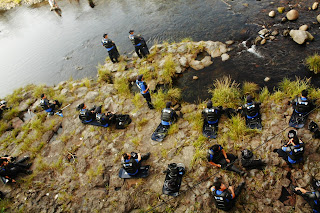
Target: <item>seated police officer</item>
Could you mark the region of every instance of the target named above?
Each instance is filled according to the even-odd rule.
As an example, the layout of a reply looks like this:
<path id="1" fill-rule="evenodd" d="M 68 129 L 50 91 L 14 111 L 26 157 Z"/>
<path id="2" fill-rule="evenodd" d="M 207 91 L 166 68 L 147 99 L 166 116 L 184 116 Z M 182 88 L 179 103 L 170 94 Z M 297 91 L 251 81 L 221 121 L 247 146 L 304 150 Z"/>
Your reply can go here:
<path id="1" fill-rule="evenodd" d="M 80 110 L 79 119 L 83 122 L 87 123 L 92 121 L 94 120 L 96 116 L 95 113 L 96 108 L 95 105 L 92 109 L 88 110 L 86 105 L 83 103 L 79 105 L 78 104 L 77 110 Z"/>
<path id="2" fill-rule="evenodd" d="M 307 90 L 303 90 L 300 97 L 295 97 L 291 102 L 292 105 L 295 112 L 301 114 L 306 114 L 312 110 L 315 106 L 312 100 L 309 100 L 307 96 L 308 96 L 308 92 Z"/>
<path id="3" fill-rule="evenodd" d="M 246 172 L 242 171 L 234 165 L 233 166 L 233 162 L 238 158 L 232 154 L 227 154 L 224 150 L 221 145 L 217 144 L 215 144 L 209 148 L 207 158 L 210 164 L 219 168 L 225 168 L 230 171 L 233 171 L 241 175 L 244 175 L 245 173 Z"/>
<path id="4" fill-rule="evenodd" d="M 31 163 L 24 165 L 26 164 L 21 164 L 24 162 L 28 160 L 29 158 L 30 157 L 25 157 L 20 160 L 16 162 L 12 162 L 17 158 L 9 157 L 1 157 L 0 160 L 0 176 L 4 177 L 10 181 L 12 182 L 16 182 L 15 179 L 18 175 L 19 173 L 30 174 L 33 172 L 31 170 L 27 170 L 31 167 L 32 164 Z"/>
<path id="5" fill-rule="evenodd" d="M 260 159 L 254 159 L 254 155 L 253 154 L 250 150 L 246 149 L 241 152 L 241 164 L 244 168 L 249 170 L 250 169 L 263 169 L 265 167 L 266 163 L 265 163 Z"/>
<path id="6" fill-rule="evenodd" d="M 54 102 L 52 103 L 50 103 L 45 94 L 41 94 L 40 106 L 47 112 L 51 114 L 53 114 L 53 113 L 57 106 L 58 109 L 61 105 L 58 100 L 54 100 Z"/>
<path id="7" fill-rule="evenodd" d="M 246 118 L 246 122 L 248 119 L 259 118 L 260 118 L 260 107 L 261 103 L 257 102 L 255 102 L 253 97 L 250 95 L 248 95 L 247 98 L 247 102 L 248 103 L 238 108 L 243 110 L 242 113 Z"/>
<path id="8" fill-rule="evenodd" d="M 295 130 L 290 130 L 288 134 L 289 140 L 289 142 L 280 149 L 274 149 L 273 152 L 278 153 L 278 156 L 283 158 L 286 162 L 291 169 L 293 164 L 299 163 L 303 161 L 303 155 L 305 150 L 304 145 L 304 144 L 297 136 L 297 134 Z"/>
<path id="9" fill-rule="evenodd" d="M 138 174 L 140 166 L 141 166 L 141 161 L 143 160 L 147 160 L 150 156 L 150 152 L 143 156 L 142 157 L 140 153 L 131 152 L 129 155 L 129 153 L 125 153 L 123 154 L 121 159 L 123 167 L 128 174 L 129 175 L 133 176 L 137 174 Z"/>
<path id="10" fill-rule="evenodd" d="M 202 112 L 202 116 L 204 117 L 204 122 L 205 122 L 211 125 L 217 126 L 222 113 L 222 107 L 213 107 L 212 102 L 213 101 L 208 101 L 207 106 Z"/>
<path id="11" fill-rule="evenodd" d="M 295 187 L 293 186 L 292 188 L 294 193 L 300 195 L 304 198 L 306 202 L 308 202 L 312 209 L 314 213 L 320 213 L 320 195 L 319 188 L 315 188 L 311 191 L 308 191 L 300 187 Z"/>
<path id="12" fill-rule="evenodd" d="M 215 202 L 217 208 L 222 210 L 227 211 L 231 210 L 235 204 L 235 202 L 237 198 L 240 194 L 245 185 L 245 182 L 240 183 L 240 185 L 234 190 L 232 186 L 229 186 L 228 188 L 223 184 L 219 178 L 215 178 L 213 186 L 211 187 L 211 191 L 213 195 Z"/>
<path id="13" fill-rule="evenodd" d="M 7 104 L 7 102 L 3 100 L 1 101 L 0 102 L 0 118 L 2 118 L 2 113 L 3 115 L 4 110 L 8 110 L 9 109 L 6 104 Z"/>
<path id="14" fill-rule="evenodd" d="M 110 112 L 105 113 L 101 113 L 101 106 L 100 106 L 96 108 L 94 112 L 96 116 L 96 121 L 97 121 L 103 125 L 107 125 L 106 124 L 110 125 L 114 123 L 115 123 L 116 115 Z"/>
<path id="15" fill-rule="evenodd" d="M 165 126 L 170 126 L 173 122 L 177 121 L 178 117 L 178 116 L 175 111 L 171 107 L 170 109 L 171 105 L 171 102 L 167 102 L 166 104 L 166 108 L 164 108 L 161 112 L 161 124 Z"/>

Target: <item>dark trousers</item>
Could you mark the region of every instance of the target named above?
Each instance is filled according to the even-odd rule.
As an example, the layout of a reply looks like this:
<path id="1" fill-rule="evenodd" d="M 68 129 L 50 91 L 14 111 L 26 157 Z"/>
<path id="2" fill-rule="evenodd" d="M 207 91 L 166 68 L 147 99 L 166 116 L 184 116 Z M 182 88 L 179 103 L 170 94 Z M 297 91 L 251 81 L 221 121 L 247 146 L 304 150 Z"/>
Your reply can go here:
<path id="1" fill-rule="evenodd" d="M 152 105 L 151 101 L 151 98 L 150 93 L 145 93 L 147 94 L 142 94 L 143 96 L 146 100 L 149 107 L 149 108 L 154 106 Z"/>
<path id="2" fill-rule="evenodd" d="M 236 172 L 236 173 L 240 174 L 242 171 L 234 165 L 232 164 L 233 165 L 228 165 L 228 164 L 225 158 L 222 158 L 218 161 L 213 163 L 220 164 L 222 169 L 223 168 L 224 168 L 230 171 Z M 230 161 L 230 163 L 234 162 L 237 158 L 232 154 L 227 154 L 227 157 Z"/>
<path id="3" fill-rule="evenodd" d="M 114 48 L 109 51 L 108 50 L 109 56 L 110 58 L 113 63 L 115 63 L 119 62 L 118 60 L 119 56 L 120 56 L 118 51 L 116 47 L 114 47 Z"/>
<path id="4" fill-rule="evenodd" d="M 234 190 L 235 196 L 230 202 L 228 206 L 225 206 L 227 207 L 223 210 L 226 211 L 230 211 L 235 205 L 236 201 L 242 190 L 244 188 L 244 184 L 241 184 Z"/>
<path id="5" fill-rule="evenodd" d="M 282 158 L 282 159 L 286 161 L 287 164 L 291 167 L 292 167 L 292 165 L 288 160 L 288 154 L 284 151 L 281 149 L 277 149 L 278 156 Z"/>
<path id="6" fill-rule="evenodd" d="M 260 159 L 256 160 L 250 160 L 242 159 L 241 162 L 242 166 L 246 169 L 263 169 L 266 164 L 261 160 Z"/>
<path id="7" fill-rule="evenodd" d="M 138 46 L 135 46 L 135 51 L 140 59 L 141 58 L 144 56 L 142 50 L 143 46 L 142 48 L 142 45 Z"/>
<path id="8" fill-rule="evenodd" d="M 52 103 L 50 103 L 49 108 L 51 108 L 52 110 L 56 110 L 55 109 L 60 107 L 61 106 L 61 102 L 60 104 L 58 100 L 54 100 L 54 102 Z"/>

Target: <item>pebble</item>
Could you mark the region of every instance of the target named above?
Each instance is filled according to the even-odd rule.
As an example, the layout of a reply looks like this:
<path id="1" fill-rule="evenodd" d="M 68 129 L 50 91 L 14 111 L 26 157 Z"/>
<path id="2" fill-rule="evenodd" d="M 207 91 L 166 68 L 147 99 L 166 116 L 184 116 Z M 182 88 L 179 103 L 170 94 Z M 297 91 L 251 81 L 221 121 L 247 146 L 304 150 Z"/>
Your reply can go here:
<path id="1" fill-rule="evenodd" d="M 277 9 L 279 13 L 283 13 L 285 11 L 285 7 L 278 7 Z"/>
<path id="2" fill-rule="evenodd" d="M 275 36 L 279 34 L 279 32 L 275 30 L 276 31 L 274 31 L 270 34 L 273 36 Z"/>
<path id="3" fill-rule="evenodd" d="M 271 79 L 269 77 L 265 77 L 264 80 L 266 82 L 267 82 Z"/>
<path id="4" fill-rule="evenodd" d="M 264 45 L 266 43 L 266 39 L 264 39 L 259 43 L 262 45 Z"/>
<path id="5" fill-rule="evenodd" d="M 317 16 L 317 20 L 320 24 L 320 15 Z"/>
<path id="6" fill-rule="evenodd" d="M 293 21 L 297 19 L 298 19 L 299 15 L 299 12 L 296 10 L 293 9 L 289 11 L 286 15 L 287 19 L 291 21 Z"/>
<path id="7" fill-rule="evenodd" d="M 273 17 L 271 18 L 275 17 L 276 14 L 275 11 L 270 11 L 269 13 L 269 17 Z"/>
<path id="8" fill-rule="evenodd" d="M 308 25 L 303 25 L 299 27 L 299 30 L 307 31 L 308 29 Z"/>
<path id="9" fill-rule="evenodd" d="M 312 6 L 312 10 L 316 10 L 318 7 L 319 3 L 318 2 L 314 2 Z"/>
<path id="10" fill-rule="evenodd" d="M 198 76 L 193 76 L 193 80 L 197 80 L 198 78 Z"/>

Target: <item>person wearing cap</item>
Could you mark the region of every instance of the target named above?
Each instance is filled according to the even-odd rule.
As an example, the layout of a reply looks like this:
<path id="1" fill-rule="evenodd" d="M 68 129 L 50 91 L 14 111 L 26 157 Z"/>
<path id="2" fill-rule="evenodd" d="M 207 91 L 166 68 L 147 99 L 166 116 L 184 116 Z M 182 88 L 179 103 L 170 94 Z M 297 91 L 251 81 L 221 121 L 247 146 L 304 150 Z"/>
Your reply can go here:
<path id="1" fill-rule="evenodd" d="M 246 149 L 244 149 L 241 153 L 241 163 L 242 167 L 243 167 L 248 170 L 253 169 L 262 169 L 267 165 L 260 159 L 254 159 L 254 155 L 253 154 L 250 150 Z"/>
<path id="2" fill-rule="evenodd" d="M 101 40 L 102 46 L 104 46 L 107 50 L 110 58 L 113 63 L 117 63 L 119 62 L 118 60 L 119 56 L 120 56 L 116 46 L 114 42 L 110 39 L 108 39 L 108 34 L 104 34 L 103 37 L 102 42 Z"/>
<path id="3" fill-rule="evenodd" d="M 105 113 L 101 113 L 101 106 L 98 106 L 94 111 L 94 112 L 96 116 L 96 121 L 97 121 L 103 125 L 109 124 L 108 125 L 108 126 L 116 122 L 116 117 L 114 113 L 110 112 Z"/>
<path id="4" fill-rule="evenodd" d="M 146 99 L 148 106 L 150 109 L 154 109 L 154 108 L 151 102 L 151 97 L 149 91 L 149 85 L 146 84 L 143 80 L 143 75 L 139 75 L 137 78 L 136 83 L 137 86 L 140 90 L 140 92 L 145 99 Z"/>
<path id="5" fill-rule="evenodd" d="M 253 97 L 250 95 L 248 95 L 246 99 L 246 104 L 238 108 L 238 109 L 242 109 L 243 114 L 246 118 L 246 120 L 260 117 L 260 107 L 261 103 L 259 102 L 255 102 Z"/>
<path id="6" fill-rule="evenodd" d="M 80 111 L 79 118 L 83 123 L 88 123 L 94 120 L 96 116 L 95 114 L 96 114 L 95 112 L 96 108 L 95 106 L 89 110 L 88 110 L 86 105 L 83 103 L 77 106 L 77 110 L 79 110 Z"/>
<path id="7" fill-rule="evenodd" d="M 216 177 L 214 180 L 213 186 L 210 188 L 217 208 L 222 210 L 224 211 L 228 211 L 232 209 L 235 205 L 236 200 L 237 198 L 240 194 L 245 185 L 245 182 L 241 182 L 238 187 L 234 190 L 233 186 L 226 187 L 226 185 L 221 182 L 221 179 Z"/>
<path id="8" fill-rule="evenodd" d="M 303 160 L 303 155 L 305 150 L 304 145 L 304 143 L 300 140 L 299 139 L 295 130 L 290 130 L 288 134 L 289 142 L 283 146 L 282 147 L 281 149 L 274 149 L 273 152 L 278 153 L 278 156 L 284 159 L 290 168 L 292 168 L 292 164 L 296 164 L 302 162 Z"/>
<path id="9" fill-rule="evenodd" d="M 202 117 L 204 118 L 204 122 L 209 123 L 207 124 L 213 125 L 217 127 L 218 126 L 218 122 L 222 114 L 222 106 L 216 107 L 214 107 L 211 100 L 207 102 L 207 108 L 205 108 L 202 112 Z"/>
<path id="10" fill-rule="evenodd" d="M 136 52 L 139 58 L 146 57 L 149 53 L 148 48 L 144 39 L 142 36 L 134 35 L 134 30 L 130 30 L 129 33 L 129 38 L 135 48 L 135 52 Z"/>
<path id="11" fill-rule="evenodd" d="M 165 126 L 170 126 L 173 122 L 177 121 L 178 117 L 178 116 L 175 111 L 175 110 L 171 108 L 171 102 L 167 102 L 166 104 L 166 108 L 162 109 L 161 114 L 161 124 Z"/>
<path id="12" fill-rule="evenodd" d="M 149 159 L 151 153 L 150 152 L 144 155 L 142 155 L 139 153 L 132 152 L 130 153 L 123 153 L 121 159 L 121 160 L 123 167 L 128 174 L 132 176 L 138 174 L 139 170 L 139 169 L 141 166 L 141 161 Z"/>
<path id="13" fill-rule="evenodd" d="M 313 211 L 313 213 L 320 213 L 320 196 L 319 187 L 317 187 L 313 186 L 313 189 L 311 191 L 307 191 L 306 189 L 300 187 L 296 187 L 292 185 L 291 188 L 294 193 L 303 197 L 306 202 L 310 205 Z M 318 181 L 317 183 L 320 185 L 320 184 Z"/>
<path id="14" fill-rule="evenodd" d="M 3 100 L 1 101 L 0 102 L 0 120 L 2 117 L 2 113 L 3 115 L 4 110 L 8 110 L 9 109 L 6 104 L 7 104 L 7 102 Z"/>
<path id="15" fill-rule="evenodd" d="M 210 164 L 219 168 L 226 169 L 230 171 L 234 171 L 242 176 L 246 173 L 243 171 L 242 171 L 233 164 L 237 158 L 237 157 L 232 154 L 227 154 L 221 145 L 217 144 L 211 146 L 208 151 L 207 159 Z"/>
<path id="16" fill-rule="evenodd" d="M 62 104 L 61 102 L 60 104 L 58 100 L 54 100 L 53 103 L 50 103 L 45 94 L 41 94 L 40 106 L 47 112 L 51 114 L 53 114 L 55 109 L 60 107 Z"/>
<path id="17" fill-rule="evenodd" d="M 306 114 L 310 112 L 315 106 L 314 101 L 310 100 L 307 96 L 308 96 L 308 92 L 307 90 L 303 90 L 300 97 L 296 97 L 290 102 L 287 104 L 292 104 L 294 111 L 299 114 Z"/>

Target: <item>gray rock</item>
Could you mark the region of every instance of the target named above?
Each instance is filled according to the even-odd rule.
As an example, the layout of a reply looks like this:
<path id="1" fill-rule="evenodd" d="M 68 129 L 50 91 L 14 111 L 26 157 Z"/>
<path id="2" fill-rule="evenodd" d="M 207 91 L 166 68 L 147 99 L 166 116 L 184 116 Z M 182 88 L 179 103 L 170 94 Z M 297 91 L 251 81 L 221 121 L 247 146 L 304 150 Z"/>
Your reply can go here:
<path id="1" fill-rule="evenodd" d="M 230 57 L 227 53 L 223 53 L 221 56 L 222 61 L 225 61 L 229 59 Z"/>
<path id="2" fill-rule="evenodd" d="M 299 44 L 303 44 L 305 41 L 309 40 L 313 40 L 313 36 L 309 33 L 307 31 L 297 30 L 291 30 L 290 33 L 289 33 L 292 38 L 295 42 Z"/>
<path id="3" fill-rule="evenodd" d="M 88 89 L 87 87 L 81 87 L 77 89 L 76 89 L 75 93 L 76 93 L 78 97 L 82 97 L 87 93 Z"/>
<path id="4" fill-rule="evenodd" d="M 293 21 L 297 19 L 298 19 L 299 15 L 299 12 L 296 10 L 293 9 L 289 11 L 286 15 L 287 19 L 291 21 Z"/>
<path id="5" fill-rule="evenodd" d="M 93 91 L 89 91 L 91 92 L 88 92 L 84 99 L 86 101 L 94 101 L 95 99 L 95 98 L 99 96 L 99 92 Z"/>
<path id="6" fill-rule="evenodd" d="M 207 56 L 205 57 L 201 60 L 201 64 L 202 63 L 204 67 L 210 66 L 213 62 L 211 60 L 211 56 Z"/>
<path id="7" fill-rule="evenodd" d="M 308 30 L 308 25 L 303 25 L 299 27 L 299 30 L 306 31 Z"/>
<path id="8" fill-rule="evenodd" d="M 316 18 L 318 22 L 319 24 L 320 22 L 320 13 Z"/>
<path id="9" fill-rule="evenodd" d="M 258 34 L 263 36 L 269 32 L 269 30 L 265 29 L 263 29 L 259 31 Z"/>
<path id="10" fill-rule="evenodd" d="M 268 16 L 272 18 L 275 17 L 276 14 L 275 11 L 270 11 L 268 15 L 270 15 Z"/>
<path id="11" fill-rule="evenodd" d="M 179 63 L 182 65 L 180 66 L 186 67 L 187 66 L 187 62 L 188 62 L 186 57 L 182 56 L 184 57 L 179 58 Z"/>
<path id="12" fill-rule="evenodd" d="M 316 10 L 318 8 L 319 2 L 314 2 L 312 6 L 312 10 Z"/>
<path id="13" fill-rule="evenodd" d="M 193 60 L 189 63 L 190 67 L 191 67 L 196 70 L 199 70 L 204 68 L 204 65 L 201 63 L 202 62 L 197 60 Z"/>
<path id="14" fill-rule="evenodd" d="M 276 30 L 275 30 L 271 33 L 272 36 L 276 36 L 280 33 Z"/>

